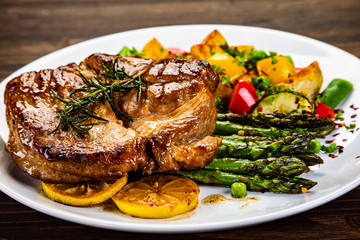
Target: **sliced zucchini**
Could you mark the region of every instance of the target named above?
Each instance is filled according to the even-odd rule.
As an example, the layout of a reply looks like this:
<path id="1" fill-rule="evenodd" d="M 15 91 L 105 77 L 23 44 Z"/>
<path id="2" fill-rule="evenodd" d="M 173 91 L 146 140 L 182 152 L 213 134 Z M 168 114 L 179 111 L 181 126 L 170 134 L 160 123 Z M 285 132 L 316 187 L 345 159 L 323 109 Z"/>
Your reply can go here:
<path id="1" fill-rule="evenodd" d="M 274 94 L 268 95 L 258 102 L 253 111 L 253 115 L 256 115 L 260 113 L 271 113 L 275 112 L 286 113 L 309 114 L 313 115 L 315 111 L 314 107 L 311 103 L 306 97 L 301 94 L 296 92 L 285 91 L 283 92 L 279 92 Z"/>

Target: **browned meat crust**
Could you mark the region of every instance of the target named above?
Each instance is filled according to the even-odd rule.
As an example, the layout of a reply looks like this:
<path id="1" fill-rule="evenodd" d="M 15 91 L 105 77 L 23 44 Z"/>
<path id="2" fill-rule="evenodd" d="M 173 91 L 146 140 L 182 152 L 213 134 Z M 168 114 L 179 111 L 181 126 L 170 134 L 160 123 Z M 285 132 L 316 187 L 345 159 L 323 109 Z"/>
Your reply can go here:
<path id="1" fill-rule="evenodd" d="M 52 70 L 25 73 L 9 82 L 6 87 L 5 98 L 7 120 L 10 130 L 9 140 L 7 146 L 13 158 L 20 168 L 34 177 L 49 182 L 73 183 L 78 182 L 116 179 L 124 173 L 139 169 L 149 173 L 155 169 L 162 171 L 177 171 L 181 169 L 194 169 L 208 164 L 217 153 L 220 140 L 210 136 L 215 129 L 216 113 L 214 102 L 214 93 L 219 79 L 206 62 L 176 59 L 170 59 L 155 63 L 150 59 L 101 54 L 94 54 L 85 59 L 80 65 L 72 64 Z M 59 130 L 52 134 L 47 134 L 58 125 L 59 118 L 56 109 L 64 105 L 52 95 L 51 90 L 55 91 L 61 98 L 68 99 L 69 92 L 83 85 L 83 81 L 78 72 L 88 77 L 95 76 L 101 78 L 104 71 L 103 63 L 112 65 L 118 57 L 119 68 L 124 67 L 126 72 L 132 75 L 141 74 L 141 79 L 149 85 L 143 89 L 140 103 L 136 101 L 136 89 L 123 93 L 118 93 L 115 99 L 118 107 L 135 120 L 131 123 L 126 125 L 115 116 L 107 103 L 100 103 L 96 111 L 98 115 L 109 120 L 109 122 L 96 125 L 90 130 L 90 137 L 77 138 L 71 131 Z"/>

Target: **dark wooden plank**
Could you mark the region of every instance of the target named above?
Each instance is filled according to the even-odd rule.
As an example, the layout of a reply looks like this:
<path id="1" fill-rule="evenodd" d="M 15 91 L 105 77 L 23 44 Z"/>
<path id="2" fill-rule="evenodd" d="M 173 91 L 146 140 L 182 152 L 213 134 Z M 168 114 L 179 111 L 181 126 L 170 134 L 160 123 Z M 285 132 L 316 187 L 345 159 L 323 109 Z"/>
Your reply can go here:
<path id="1" fill-rule="evenodd" d="M 180 0 L 164 1 L 158 0 L 120 1 L 80 0 L 76 1 L 66 0 L 0 0 L 0 81 L 20 67 L 48 53 L 81 41 L 108 34 L 127 30 L 147 27 L 168 25 L 212 23 L 256 26 L 277 29 L 307 36 L 332 44 L 360 57 L 360 0 L 277 0 L 273 1 L 263 0 L 226 0 L 222 1 L 210 0 L 197 1 L 189 0 Z M 173 235 L 173 239 L 279 239 L 360 239 L 360 187 L 327 204 L 306 212 L 280 220 L 255 226 L 218 232 Z M 168 239 L 166 235 L 128 233 L 98 229 L 56 219 L 31 209 L 0 193 L 0 239 L 62 239 L 66 238 L 87 239 L 111 239 L 119 237 L 129 239 Z"/>

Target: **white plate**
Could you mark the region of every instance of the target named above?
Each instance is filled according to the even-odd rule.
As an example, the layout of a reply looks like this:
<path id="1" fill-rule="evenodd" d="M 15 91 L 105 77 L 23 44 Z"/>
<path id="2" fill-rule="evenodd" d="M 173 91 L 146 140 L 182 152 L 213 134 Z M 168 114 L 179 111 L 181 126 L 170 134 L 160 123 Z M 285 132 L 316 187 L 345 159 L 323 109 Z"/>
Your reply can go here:
<path id="1" fill-rule="evenodd" d="M 302 212 L 326 203 L 344 194 L 360 184 L 360 158 L 356 158 L 360 153 L 360 149 L 356 146 L 360 139 L 358 130 L 353 134 L 342 128 L 335 131 L 341 133 L 336 138 L 336 142 L 345 147 L 345 152 L 334 159 L 324 155 L 325 164 L 314 168 L 305 176 L 319 183 L 307 193 L 298 195 L 263 193 L 249 192 L 247 199 L 231 200 L 221 204 L 205 205 L 201 203 L 194 211 L 174 218 L 163 220 L 149 220 L 130 217 L 117 211 L 104 211 L 104 205 L 92 207 L 70 207 L 49 200 L 41 194 L 39 181 L 33 179 L 19 169 L 4 150 L 4 142 L 0 140 L 0 189 L 6 194 L 18 201 L 32 208 L 55 217 L 82 224 L 103 228 L 135 232 L 162 233 L 177 233 L 211 231 L 253 225 L 281 218 Z M 315 60 L 319 62 L 325 80 L 324 87 L 331 79 L 340 77 L 353 82 L 355 89 L 351 95 L 340 107 L 344 109 L 346 120 L 359 120 L 349 117 L 357 112 L 350 107 L 351 103 L 359 106 L 360 92 L 359 84 L 360 74 L 360 61 L 355 57 L 337 48 L 313 39 L 289 33 L 273 30 L 251 27 L 223 25 L 188 25 L 151 28 L 114 34 L 90 40 L 65 48 L 38 59 L 15 72 L 2 82 L 0 86 L 0 135 L 6 143 L 8 136 L 8 131 L 5 119 L 5 108 L 3 102 L 3 94 L 6 83 L 16 76 L 27 71 L 54 68 L 70 62 L 78 62 L 94 52 L 117 53 L 124 45 L 131 46 L 141 49 L 148 40 L 155 37 L 166 47 L 180 47 L 188 50 L 191 45 L 201 42 L 205 36 L 214 29 L 219 29 L 230 45 L 253 45 L 258 49 L 277 51 L 279 53 L 292 56 L 297 67 L 305 67 Z M 228 187 L 201 186 L 200 200 L 212 194 L 221 194 L 231 199 Z M 251 202 L 250 197 L 259 199 Z M 348 139 L 344 143 L 341 139 Z"/>

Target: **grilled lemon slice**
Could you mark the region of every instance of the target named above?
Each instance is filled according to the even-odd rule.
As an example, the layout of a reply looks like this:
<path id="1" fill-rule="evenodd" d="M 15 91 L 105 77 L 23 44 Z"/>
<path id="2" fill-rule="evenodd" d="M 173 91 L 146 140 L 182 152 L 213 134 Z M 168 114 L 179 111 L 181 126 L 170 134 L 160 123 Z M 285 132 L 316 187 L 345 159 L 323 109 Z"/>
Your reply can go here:
<path id="1" fill-rule="evenodd" d="M 167 218 L 181 214 L 189 211 L 196 207 L 198 202 L 198 197 L 200 190 L 195 182 L 185 177 L 169 175 L 152 175 L 154 176 L 149 176 L 128 184 L 122 190 L 112 197 L 113 200 L 119 209 L 123 212 L 130 215 L 142 218 Z"/>
<path id="2" fill-rule="evenodd" d="M 84 184 L 54 184 L 42 182 L 42 189 L 46 196 L 51 199 L 58 202 L 69 205 L 78 206 L 85 206 L 97 204 L 107 200 L 120 191 L 127 182 L 127 176 L 125 176 L 112 183 L 103 182 L 95 184 L 86 183 Z"/>

